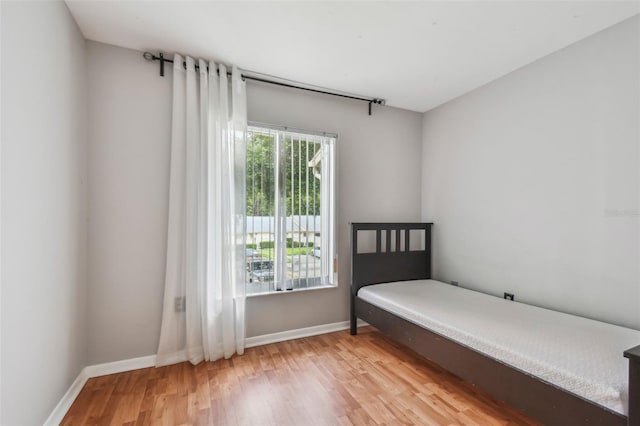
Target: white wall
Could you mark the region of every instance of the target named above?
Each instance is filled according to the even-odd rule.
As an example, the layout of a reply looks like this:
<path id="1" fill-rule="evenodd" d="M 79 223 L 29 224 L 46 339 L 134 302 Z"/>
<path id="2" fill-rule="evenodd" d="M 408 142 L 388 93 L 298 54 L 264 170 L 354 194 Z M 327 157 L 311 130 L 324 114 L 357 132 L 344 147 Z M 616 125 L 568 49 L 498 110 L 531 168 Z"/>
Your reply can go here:
<path id="1" fill-rule="evenodd" d="M 553 54 L 425 114 L 423 121 L 423 219 L 434 221 L 434 269 L 436 277 L 445 281 L 456 280 L 463 286 L 499 295 L 506 291 L 515 293 L 517 300 L 640 329 L 640 254 L 639 201 L 640 181 L 639 78 L 640 18 L 637 16 Z"/>
<path id="2" fill-rule="evenodd" d="M 85 42 L 63 2 L 2 2 L 2 179 L 2 256 L 1 260 L 2 286 L 2 416 L 0 423 L 4 425 L 34 425 L 43 423 L 87 361 L 86 328 L 86 193 L 87 189 L 85 152 L 86 130 Z"/>
<path id="3" fill-rule="evenodd" d="M 154 354 L 157 348 L 163 296 L 168 199 L 170 122 L 171 116 L 171 77 L 159 78 L 157 67 L 145 61 L 139 52 L 87 41 L 90 126 L 89 131 L 89 250 L 89 364 Z"/>
<path id="4" fill-rule="evenodd" d="M 153 354 L 157 349 L 164 281 L 168 192 L 171 94 L 171 69 L 163 79 L 158 74 L 158 64 L 144 61 L 140 52 L 88 41 L 90 125 L 89 173 L 90 177 L 90 227 L 89 364 Z M 386 220 L 390 221 L 417 220 L 420 215 L 420 178 L 421 114 L 390 108 L 374 107 L 374 114 L 369 118 L 366 104 L 249 82 L 248 87 L 248 112 L 250 120 L 314 130 L 338 133 L 338 178 L 339 288 L 249 298 L 247 304 L 247 336 L 251 336 L 340 321 L 348 320 L 349 250 L 348 221 Z"/>

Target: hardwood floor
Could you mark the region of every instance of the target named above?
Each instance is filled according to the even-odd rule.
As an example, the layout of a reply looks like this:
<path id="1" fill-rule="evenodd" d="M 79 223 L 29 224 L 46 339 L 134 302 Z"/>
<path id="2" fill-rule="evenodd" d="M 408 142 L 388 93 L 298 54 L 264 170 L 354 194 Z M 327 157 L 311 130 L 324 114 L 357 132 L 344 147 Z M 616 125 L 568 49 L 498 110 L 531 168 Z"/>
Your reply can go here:
<path id="1" fill-rule="evenodd" d="M 392 342 L 375 329 L 369 327 L 360 329 L 358 336 L 351 336 L 345 331 L 247 349 L 243 356 L 192 366 L 189 362 L 161 368 L 149 368 L 90 379 L 63 420 L 62 425 L 99 424 L 159 424 L 172 425 L 195 424 L 232 425 L 352 425 L 370 424 L 471 425 L 533 425 L 537 424 L 511 408 L 498 402 L 411 351 Z"/>

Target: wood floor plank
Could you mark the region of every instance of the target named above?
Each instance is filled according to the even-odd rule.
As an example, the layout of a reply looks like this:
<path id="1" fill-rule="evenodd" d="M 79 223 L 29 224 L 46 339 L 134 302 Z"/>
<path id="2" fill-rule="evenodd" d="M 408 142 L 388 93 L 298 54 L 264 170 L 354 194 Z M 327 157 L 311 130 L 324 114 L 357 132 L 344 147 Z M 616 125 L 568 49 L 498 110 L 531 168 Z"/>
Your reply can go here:
<path id="1" fill-rule="evenodd" d="M 249 425 L 395 425 L 399 424 L 442 425 L 538 425 L 534 421 L 492 398 L 409 350 L 387 339 L 375 329 L 368 327 L 360 330 L 359 336 L 351 336 L 345 331 L 247 349 L 244 355 L 194 366 L 184 363 L 158 368 L 150 368 L 95 378 L 89 380 L 63 420 L 62 425 L 226 425 L 230 426 Z"/>

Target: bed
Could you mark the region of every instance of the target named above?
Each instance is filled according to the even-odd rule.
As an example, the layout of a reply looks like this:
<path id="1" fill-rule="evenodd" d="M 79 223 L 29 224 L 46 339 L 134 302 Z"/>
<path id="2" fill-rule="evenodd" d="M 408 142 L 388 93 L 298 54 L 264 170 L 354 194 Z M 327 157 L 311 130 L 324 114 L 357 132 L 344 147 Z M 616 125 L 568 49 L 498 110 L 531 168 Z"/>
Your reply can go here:
<path id="1" fill-rule="evenodd" d="M 640 426 L 640 346 L 632 347 L 640 341 L 640 331 L 634 330 L 515 302 L 431 280 L 431 223 L 353 223 L 352 229 L 351 334 L 357 334 L 357 318 L 362 319 L 393 339 L 407 346 L 453 373 L 544 424 L 555 425 L 617 425 Z"/>

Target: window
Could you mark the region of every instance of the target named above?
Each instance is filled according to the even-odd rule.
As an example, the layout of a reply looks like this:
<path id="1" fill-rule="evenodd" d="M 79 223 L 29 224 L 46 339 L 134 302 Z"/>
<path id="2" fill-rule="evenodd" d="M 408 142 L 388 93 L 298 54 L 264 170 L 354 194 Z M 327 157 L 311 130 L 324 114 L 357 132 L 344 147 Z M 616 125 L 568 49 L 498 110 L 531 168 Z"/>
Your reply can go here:
<path id="1" fill-rule="evenodd" d="M 248 295 L 336 285 L 335 202 L 335 136 L 285 129 L 249 126 L 247 134 L 246 179 L 246 252 L 247 274 L 246 291 Z"/>

